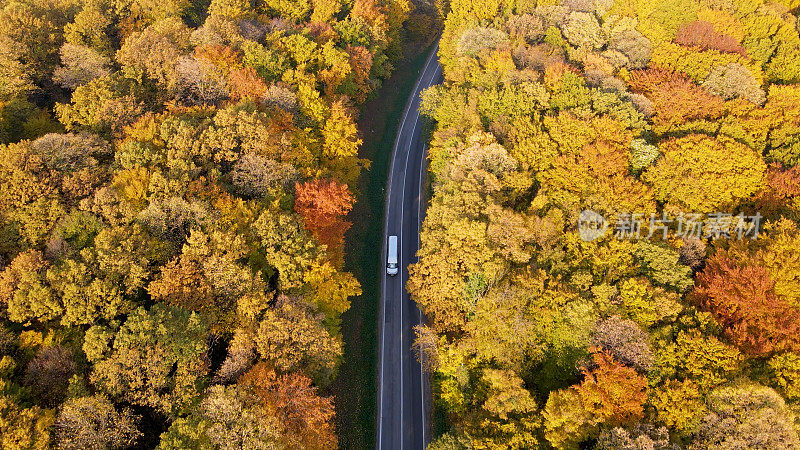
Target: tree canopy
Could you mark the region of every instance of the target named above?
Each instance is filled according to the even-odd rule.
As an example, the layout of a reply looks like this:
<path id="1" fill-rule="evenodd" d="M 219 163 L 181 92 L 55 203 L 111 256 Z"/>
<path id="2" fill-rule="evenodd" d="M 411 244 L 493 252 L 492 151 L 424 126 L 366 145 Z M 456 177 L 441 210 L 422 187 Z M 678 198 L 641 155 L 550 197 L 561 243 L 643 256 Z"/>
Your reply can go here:
<path id="1" fill-rule="evenodd" d="M 0 1 L 0 394 L 0 448 L 20 448 L 331 448 L 339 444 L 330 387 L 343 357 L 342 315 L 361 291 L 360 281 L 345 269 L 344 238 L 365 160 L 360 158 L 359 108 L 374 95 L 404 56 L 434 34 L 433 7 L 400 0 L 209 0 L 60 0 Z"/>
<path id="2" fill-rule="evenodd" d="M 685 0 L 662 2 L 640 0 L 452 1 L 441 7 L 445 19 L 439 54 L 445 82 L 422 93 L 421 111 L 435 122 L 428 153 L 432 196 L 422 229 L 419 261 L 411 266 L 407 288 L 429 321 L 417 331 L 417 346 L 432 377 L 434 398 L 447 417 L 448 430 L 430 446 L 434 448 L 793 448 L 800 372 L 797 344 L 800 209 L 797 159 L 800 47 L 795 2 Z M 486 373 L 502 373 L 508 381 L 506 398 L 536 400 L 524 415 L 487 419 L 480 400 Z M 498 422 L 513 433 L 486 435 Z"/>

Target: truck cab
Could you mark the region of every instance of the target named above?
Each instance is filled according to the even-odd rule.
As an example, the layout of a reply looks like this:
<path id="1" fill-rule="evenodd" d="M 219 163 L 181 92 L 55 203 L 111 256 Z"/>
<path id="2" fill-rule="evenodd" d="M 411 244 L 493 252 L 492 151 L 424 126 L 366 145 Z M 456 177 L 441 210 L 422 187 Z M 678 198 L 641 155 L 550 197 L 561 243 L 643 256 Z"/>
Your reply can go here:
<path id="1" fill-rule="evenodd" d="M 388 239 L 387 256 L 387 260 L 386 273 L 391 276 L 394 276 L 398 274 L 398 236 L 389 236 Z"/>

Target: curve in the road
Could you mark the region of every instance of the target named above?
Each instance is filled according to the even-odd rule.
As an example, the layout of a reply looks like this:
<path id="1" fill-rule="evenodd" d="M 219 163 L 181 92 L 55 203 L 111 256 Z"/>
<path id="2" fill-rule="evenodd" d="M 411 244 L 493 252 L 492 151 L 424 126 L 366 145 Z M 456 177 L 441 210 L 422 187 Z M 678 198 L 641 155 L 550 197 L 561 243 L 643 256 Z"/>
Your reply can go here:
<path id="1" fill-rule="evenodd" d="M 400 449 L 424 449 L 428 441 L 429 391 L 424 373 L 412 350 L 413 327 L 423 322 L 422 315 L 404 288 L 408 277 L 407 266 L 414 258 L 419 247 L 419 232 L 423 211 L 425 155 L 425 143 L 421 141 L 419 105 L 421 92 L 441 81 L 441 68 L 436 57 L 438 44 L 431 52 L 414 87 L 402 117 L 393 149 L 387 188 L 382 261 L 386 262 L 386 244 L 388 235 L 398 235 L 400 274 L 390 278 L 382 269 L 379 362 L 380 360 L 377 430 L 377 448 L 381 450 Z"/>

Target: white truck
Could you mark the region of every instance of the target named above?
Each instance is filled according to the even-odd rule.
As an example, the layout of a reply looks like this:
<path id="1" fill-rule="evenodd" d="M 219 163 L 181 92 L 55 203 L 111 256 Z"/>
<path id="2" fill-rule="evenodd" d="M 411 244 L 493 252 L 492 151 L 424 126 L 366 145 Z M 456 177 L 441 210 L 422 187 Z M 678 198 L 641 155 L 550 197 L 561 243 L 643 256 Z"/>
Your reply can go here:
<path id="1" fill-rule="evenodd" d="M 398 236 L 388 236 L 387 259 L 387 266 L 386 271 L 388 275 L 393 276 L 398 274 Z"/>

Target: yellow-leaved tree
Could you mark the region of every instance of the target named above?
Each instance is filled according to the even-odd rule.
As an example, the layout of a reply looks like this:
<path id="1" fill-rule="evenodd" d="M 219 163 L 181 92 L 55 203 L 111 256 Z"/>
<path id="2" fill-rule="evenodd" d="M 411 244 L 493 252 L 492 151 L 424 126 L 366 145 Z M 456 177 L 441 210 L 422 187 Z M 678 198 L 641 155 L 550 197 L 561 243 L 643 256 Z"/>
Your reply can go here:
<path id="1" fill-rule="evenodd" d="M 729 212 L 742 200 L 755 193 L 761 186 L 766 169 L 766 165 L 760 155 L 751 149 L 725 136 L 715 138 L 703 135 L 691 135 L 681 138 L 671 139 L 662 143 L 659 148 L 663 156 L 658 162 L 643 173 L 642 179 L 653 187 L 657 199 L 666 203 L 667 209 L 673 212 L 683 211 L 689 213 Z"/>

